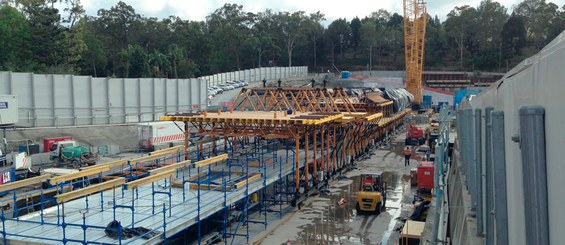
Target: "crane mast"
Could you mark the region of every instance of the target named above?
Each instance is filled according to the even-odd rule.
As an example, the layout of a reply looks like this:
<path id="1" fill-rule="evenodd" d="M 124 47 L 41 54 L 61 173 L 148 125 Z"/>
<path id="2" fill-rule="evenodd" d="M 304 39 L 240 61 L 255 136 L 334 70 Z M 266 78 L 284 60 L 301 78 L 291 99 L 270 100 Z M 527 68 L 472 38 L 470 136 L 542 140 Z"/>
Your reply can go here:
<path id="1" fill-rule="evenodd" d="M 414 95 L 413 105 L 418 108 L 422 100 L 422 77 L 424 54 L 424 49 L 425 33 L 427 18 L 426 3 L 422 0 L 404 0 L 404 22 L 405 52 L 406 74 L 406 89 Z"/>

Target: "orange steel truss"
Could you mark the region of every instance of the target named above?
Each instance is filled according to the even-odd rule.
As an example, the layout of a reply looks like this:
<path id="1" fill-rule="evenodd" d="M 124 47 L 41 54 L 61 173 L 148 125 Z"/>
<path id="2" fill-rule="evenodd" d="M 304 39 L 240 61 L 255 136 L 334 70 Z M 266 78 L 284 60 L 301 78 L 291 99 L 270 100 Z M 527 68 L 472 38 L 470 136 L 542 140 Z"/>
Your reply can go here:
<path id="1" fill-rule="evenodd" d="M 184 122 L 185 136 L 185 152 L 188 159 L 188 140 L 190 129 L 197 129 L 200 136 L 210 136 L 214 138 L 235 139 L 239 137 L 255 137 L 294 140 L 297 154 L 300 150 L 302 144 L 306 159 L 310 159 L 312 153 L 313 162 L 305 164 L 302 172 L 298 153 L 296 156 L 296 187 L 297 191 L 309 181 L 309 174 L 316 182 L 319 171 L 323 171 L 331 176 L 337 172 L 351 166 L 351 159 L 363 154 L 367 148 L 385 135 L 388 131 L 402 123 L 402 119 L 409 110 L 392 115 L 392 102 L 388 101 L 380 104 L 370 104 L 360 103 L 358 99 L 348 97 L 342 88 L 314 88 L 269 87 L 261 88 L 243 89 L 235 101 L 235 108 L 230 111 L 207 111 L 196 113 L 187 113 L 163 116 L 160 120 Z"/>
<path id="2" fill-rule="evenodd" d="M 358 102 L 358 99 L 349 98 L 342 88 L 314 88 L 292 87 L 263 87 L 259 88 L 251 88 L 243 89 L 237 97 L 235 101 L 234 106 L 242 111 L 246 110 L 261 111 L 277 111 L 294 110 L 302 112 L 346 112 L 350 113 L 358 111 L 359 108 L 355 108 L 352 104 Z"/>

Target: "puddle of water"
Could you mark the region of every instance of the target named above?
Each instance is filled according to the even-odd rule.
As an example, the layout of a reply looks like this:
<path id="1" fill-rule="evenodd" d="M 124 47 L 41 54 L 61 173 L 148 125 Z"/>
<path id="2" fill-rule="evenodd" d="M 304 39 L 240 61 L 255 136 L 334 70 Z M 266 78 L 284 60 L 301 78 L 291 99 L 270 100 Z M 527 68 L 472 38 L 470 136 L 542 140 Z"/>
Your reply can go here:
<path id="1" fill-rule="evenodd" d="M 304 214 L 301 218 L 309 221 L 308 224 L 297 228 L 302 229 L 295 241 L 299 244 L 377 244 L 380 242 L 386 244 L 398 222 L 397 218 L 403 213 L 403 204 L 407 201 L 404 197 L 410 190 L 409 177 L 407 183 L 405 178 L 398 173 L 392 172 L 382 172 L 383 181 L 387 183 L 387 201 L 382 213 L 378 216 L 373 214 L 358 214 L 355 209 L 356 201 L 356 194 L 360 188 L 361 180 L 361 176 L 356 176 L 335 183 L 330 187 L 331 193 L 326 196 L 320 197 L 315 201 L 305 207 Z M 346 202 L 342 205 L 337 205 L 337 202 L 344 197 Z"/>

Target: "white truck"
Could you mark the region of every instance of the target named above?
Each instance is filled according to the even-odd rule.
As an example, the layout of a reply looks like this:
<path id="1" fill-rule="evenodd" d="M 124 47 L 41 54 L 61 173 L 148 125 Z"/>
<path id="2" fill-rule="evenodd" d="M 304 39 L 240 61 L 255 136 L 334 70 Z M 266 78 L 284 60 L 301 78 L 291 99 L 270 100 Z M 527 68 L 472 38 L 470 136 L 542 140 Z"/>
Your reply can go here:
<path id="1" fill-rule="evenodd" d="M 161 122 L 157 122 L 139 123 L 137 129 L 139 144 L 139 148 L 147 150 L 155 150 L 156 147 L 172 143 L 182 142 L 184 138 L 184 134 L 181 128 L 185 124 L 166 121 Z"/>

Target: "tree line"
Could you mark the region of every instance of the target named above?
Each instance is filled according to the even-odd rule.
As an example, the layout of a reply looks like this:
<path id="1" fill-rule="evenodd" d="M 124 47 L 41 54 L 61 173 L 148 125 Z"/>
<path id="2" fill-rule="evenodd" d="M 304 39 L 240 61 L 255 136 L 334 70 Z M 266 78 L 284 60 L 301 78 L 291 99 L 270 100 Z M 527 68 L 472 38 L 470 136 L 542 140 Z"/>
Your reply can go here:
<path id="1" fill-rule="evenodd" d="M 121 1 L 109 9 L 100 9 L 95 16 L 87 16 L 80 0 L 2 0 L 0 7 L 0 70 L 45 73 L 61 73 L 90 75 L 100 77 L 153 77 L 186 78 L 257 67 L 306 65 L 314 72 L 338 69 L 363 69 L 404 70 L 404 36 L 402 15 L 382 9 L 362 18 L 338 19 L 324 26 L 325 16 L 322 12 L 309 13 L 266 10 L 258 13 L 245 12 L 242 5 L 227 4 L 208 15 L 205 21 L 192 21 L 173 16 L 163 19 L 142 16 L 131 6 Z M 479 6 L 456 6 L 443 22 L 437 17 L 428 17 L 425 48 L 425 70 L 490 71 L 503 72 L 537 52 L 565 29 L 565 8 L 544 0 L 525 0 L 510 9 L 495 1 L 483 0 Z"/>

